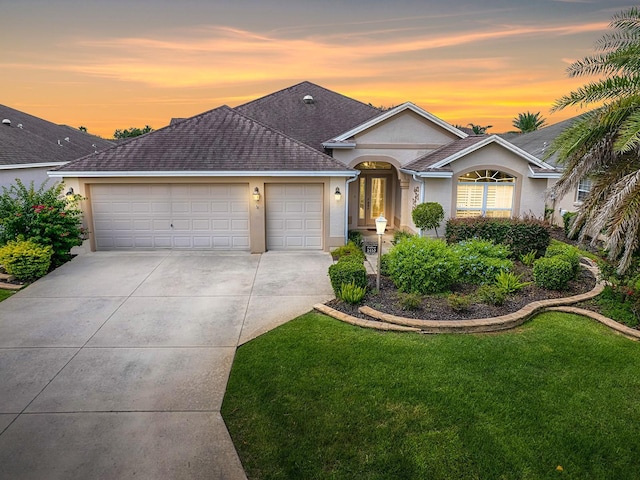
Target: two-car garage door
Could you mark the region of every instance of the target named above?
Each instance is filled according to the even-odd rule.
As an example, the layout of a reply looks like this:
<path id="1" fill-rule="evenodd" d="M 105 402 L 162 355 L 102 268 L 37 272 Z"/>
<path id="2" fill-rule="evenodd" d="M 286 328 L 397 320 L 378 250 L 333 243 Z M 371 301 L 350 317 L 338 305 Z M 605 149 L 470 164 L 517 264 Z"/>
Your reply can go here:
<path id="1" fill-rule="evenodd" d="M 179 249 L 249 250 L 249 190 L 247 184 L 133 184 L 103 185 L 99 184 L 92 187 L 91 194 L 95 240 L 97 250 L 166 248 Z"/>
<path id="2" fill-rule="evenodd" d="M 250 250 L 250 232 L 249 209 L 253 207 L 248 184 L 96 184 L 91 187 L 94 238 L 97 250 L 170 248 L 174 249 Z M 315 250 L 323 248 L 323 184 L 267 184 L 264 199 L 267 249 L 272 250 L 294 249 Z"/>

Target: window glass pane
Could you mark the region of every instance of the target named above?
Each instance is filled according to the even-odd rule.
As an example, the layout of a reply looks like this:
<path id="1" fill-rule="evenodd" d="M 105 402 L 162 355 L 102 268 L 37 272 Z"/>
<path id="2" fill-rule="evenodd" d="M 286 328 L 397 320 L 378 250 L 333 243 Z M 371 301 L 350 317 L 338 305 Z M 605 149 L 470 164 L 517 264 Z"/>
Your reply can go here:
<path id="1" fill-rule="evenodd" d="M 384 213 L 385 207 L 386 178 L 377 178 L 373 177 L 375 178 L 371 178 L 371 218 L 373 219 L 377 218 Z"/>

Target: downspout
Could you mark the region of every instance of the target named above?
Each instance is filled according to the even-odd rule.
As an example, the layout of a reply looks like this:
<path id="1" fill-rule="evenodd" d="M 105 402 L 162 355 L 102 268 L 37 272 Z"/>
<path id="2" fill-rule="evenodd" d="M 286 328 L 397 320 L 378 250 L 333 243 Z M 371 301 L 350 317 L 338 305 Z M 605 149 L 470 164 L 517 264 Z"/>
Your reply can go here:
<path id="1" fill-rule="evenodd" d="M 349 209 L 349 184 L 353 182 L 359 178 L 360 171 L 356 171 L 358 172 L 352 177 L 348 178 L 345 184 L 345 230 L 344 234 L 345 238 L 345 246 L 348 242 L 348 230 L 349 232 L 348 225 L 349 221 L 348 217 Z"/>

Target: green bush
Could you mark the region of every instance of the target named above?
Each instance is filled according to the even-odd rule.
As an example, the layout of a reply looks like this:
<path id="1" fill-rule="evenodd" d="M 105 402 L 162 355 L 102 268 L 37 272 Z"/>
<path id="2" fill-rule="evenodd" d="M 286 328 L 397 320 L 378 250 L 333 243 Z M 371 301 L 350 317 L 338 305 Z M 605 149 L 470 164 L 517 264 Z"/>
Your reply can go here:
<path id="1" fill-rule="evenodd" d="M 501 272 L 508 271 L 512 268 L 513 264 L 507 257 L 510 255 L 510 248 L 503 245 L 495 245 L 490 240 L 472 239 L 452 245 L 451 248 L 458 258 L 460 265 L 460 279 L 466 282 L 475 284 L 492 283 L 496 275 Z"/>
<path id="2" fill-rule="evenodd" d="M 398 297 L 400 304 L 403 310 L 416 310 L 420 308 L 422 304 L 422 296 L 418 294 L 414 293 L 399 293 Z"/>
<path id="3" fill-rule="evenodd" d="M 438 233 L 437 229 L 444 217 L 444 211 L 442 206 L 436 202 L 427 202 L 416 205 L 416 206 L 412 211 L 412 218 L 416 227 L 422 230 L 434 229 L 437 237 L 438 237 Z"/>
<path id="4" fill-rule="evenodd" d="M 509 295 L 515 293 L 519 291 L 523 288 L 531 284 L 531 282 L 522 282 L 521 279 L 523 275 L 516 275 L 511 272 L 500 272 L 495 278 L 494 286 L 503 291 L 505 295 Z"/>
<path id="5" fill-rule="evenodd" d="M 335 260 L 339 260 L 347 256 L 352 256 L 362 261 L 366 258 L 364 253 L 361 248 L 357 246 L 354 242 L 350 241 L 345 245 L 337 248 L 330 253 Z"/>
<path id="6" fill-rule="evenodd" d="M 545 257 L 561 257 L 571 264 L 573 274 L 572 278 L 576 278 L 579 272 L 581 255 L 578 249 L 570 245 L 558 242 L 549 246 L 546 251 Z"/>
<path id="7" fill-rule="evenodd" d="M 467 296 L 462 295 L 458 294 L 450 294 L 447 298 L 447 303 L 451 309 L 457 312 L 463 312 L 468 310 L 471 303 L 471 299 Z"/>
<path id="8" fill-rule="evenodd" d="M 531 267 L 536 259 L 537 253 L 535 250 L 532 250 L 527 253 L 520 256 L 520 259 L 522 263 L 526 266 Z"/>
<path id="9" fill-rule="evenodd" d="M 343 283 L 344 284 L 354 283 L 357 286 L 366 288 L 367 284 L 367 276 L 366 269 L 363 262 L 359 262 L 352 259 L 344 259 L 329 267 L 329 275 L 332 287 L 337 298 L 340 298 Z"/>
<path id="10" fill-rule="evenodd" d="M 387 263 L 388 274 L 400 292 L 427 294 L 445 291 L 449 289 L 451 285 L 457 281 L 460 269 L 458 258 L 443 241 L 414 236 L 403 240 L 389 252 Z"/>
<path id="11" fill-rule="evenodd" d="M 9 188 L 3 187 L 0 197 L 0 246 L 21 236 L 41 245 L 48 245 L 52 247 L 53 253 L 51 260 L 54 266 L 58 266 L 70 259 L 70 251 L 72 247 L 82 244 L 81 212 L 78 205 L 80 195 L 74 195 L 68 198 L 64 195 L 64 184 L 57 184 L 47 189 L 44 183 L 38 190 L 34 189 L 33 182 L 27 188 L 18 178 L 15 184 Z"/>
<path id="12" fill-rule="evenodd" d="M 573 272 L 572 265 L 566 260 L 559 255 L 554 257 L 544 257 L 540 258 L 534 262 L 533 269 L 533 276 L 536 285 L 542 288 L 550 290 L 561 290 L 566 288 L 568 283 L 573 277 Z"/>
<path id="13" fill-rule="evenodd" d="M 380 260 L 380 271 L 381 275 L 388 276 L 389 276 L 389 253 L 385 253 L 381 255 Z"/>
<path id="14" fill-rule="evenodd" d="M 357 285 L 353 282 L 348 283 L 343 283 L 340 290 L 340 295 L 337 297 L 348 303 L 355 305 L 360 303 L 364 297 L 366 293 L 366 287 L 362 287 Z"/>
<path id="15" fill-rule="evenodd" d="M 394 245 L 398 244 L 401 241 L 406 238 L 411 238 L 409 237 L 415 236 L 411 233 L 406 231 L 400 230 L 396 230 L 394 231 L 393 240 L 390 242 Z"/>
<path id="16" fill-rule="evenodd" d="M 358 248 L 362 249 L 363 247 L 363 238 L 362 233 L 358 230 L 349 230 L 348 233 L 348 240 L 349 242 L 353 242 Z"/>
<path id="17" fill-rule="evenodd" d="M 475 293 L 475 297 L 479 300 L 478 301 L 485 304 L 498 306 L 503 305 L 506 300 L 507 294 L 501 289 L 494 285 L 481 285 Z"/>
<path id="18" fill-rule="evenodd" d="M 45 276 L 50 267 L 53 250 L 51 246 L 43 246 L 29 240 L 19 240 L 15 241 L 10 241 L 0 249 L 0 263 L 9 274 L 13 275 L 20 280 L 32 280 Z"/>
<path id="19" fill-rule="evenodd" d="M 565 236 L 570 239 L 573 239 L 577 237 L 577 234 L 573 235 L 570 235 L 573 226 L 573 222 L 576 216 L 577 216 L 577 212 L 565 212 L 562 216 L 563 221 L 563 225 Z"/>
<path id="20" fill-rule="evenodd" d="M 475 217 L 471 218 L 456 218 L 448 220 L 446 224 L 445 236 L 448 243 L 457 243 L 464 240 L 475 238 L 479 238 L 492 241 L 496 244 L 503 244 L 509 246 L 513 255 L 517 258 L 521 255 L 525 254 L 532 250 L 536 251 L 539 256 L 543 255 L 550 242 L 550 236 L 549 225 L 542 221 L 534 218 L 512 219 L 502 219 L 482 217 Z"/>

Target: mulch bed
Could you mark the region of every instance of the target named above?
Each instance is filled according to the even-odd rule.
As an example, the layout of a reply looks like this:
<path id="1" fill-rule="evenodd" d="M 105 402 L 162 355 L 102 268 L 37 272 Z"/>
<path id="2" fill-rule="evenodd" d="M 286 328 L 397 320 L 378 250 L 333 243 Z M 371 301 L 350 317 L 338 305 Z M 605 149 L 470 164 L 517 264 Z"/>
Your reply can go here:
<path id="1" fill-rule="evenodd" d="M 416 319 L 435 320 L 461 320 L 496 317 L 514 312 L 534 301 L 546 299 L 567 297 L 588 292 L 594 288 L 596 280 L 591 272 L 585 269 L 581 269 L 578 279 L 570 282 L 567 289 L 562 291 L 551 291 L 536 287 L 533 283 L 525 287 L 519 292 L 508 297 L 505 303 L 500 306 L 487 305 L 482 303 L 472 302 L 467 310 L 461 312 L 452 310 L 447 301 L 447 294 L 425 296 L 419 308 L 415 309 L 403 309 L 400 300 L 401 295 L 389 278 L 381 277 L 381 286 L 380 291 L 376 293 L 376 275 L 368 275 L 368 291 L 361 305 L 351 305 L 336 298 L 326 304 L 337 310 L 359 318 L 366 318 L 357 309 L 363 304 L 385 313 Z M 450 292 L 462 295 L 472 295 L 479 286 L 462 283 L 454 286 Z M 514 262 L 514 273 L 523 274 L 522 281 L 532 281 L 531 269 L 518 262 Z M 581 307 L 596 311 L 597 305 L 593 304 L 590 309 L 587 305 Z"/>

